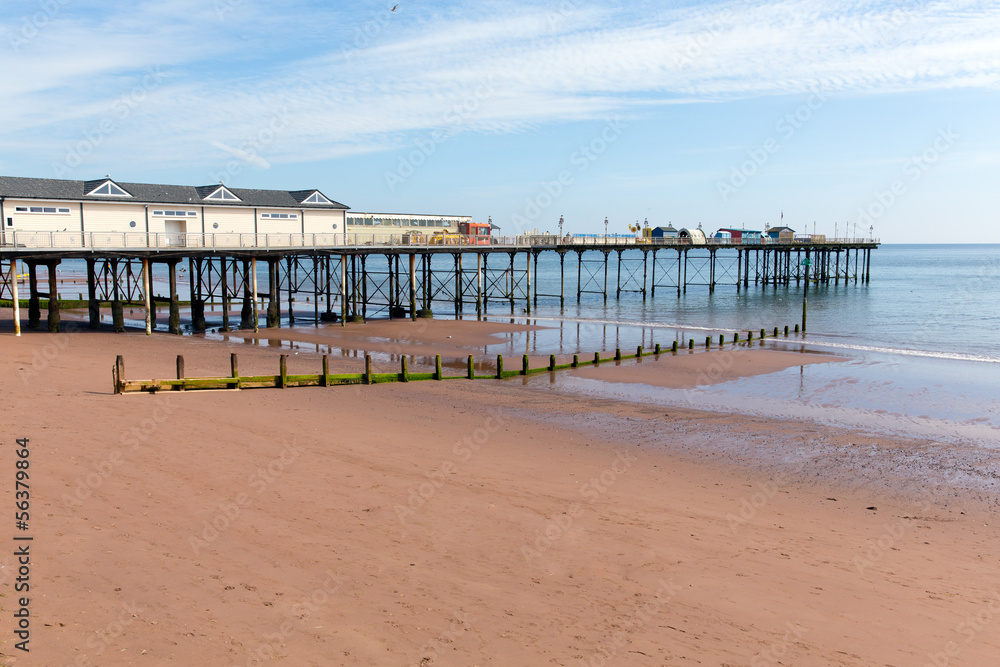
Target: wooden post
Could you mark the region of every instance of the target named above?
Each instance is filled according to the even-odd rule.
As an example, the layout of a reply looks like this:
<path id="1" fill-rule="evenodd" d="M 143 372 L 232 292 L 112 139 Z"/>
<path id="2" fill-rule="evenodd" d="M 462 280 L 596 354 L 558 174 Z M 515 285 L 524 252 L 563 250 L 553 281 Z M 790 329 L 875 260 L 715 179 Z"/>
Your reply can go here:
<path id="1" fill-rule="evenodd" d="M 766 333 L 765 329 L 762 328 L 760 331 L 760 338 L 763 339 L 766 337 Z"/>
<path id="2" fill-rule="evenodd" d="M 735 344 L 739 342 L 739 333 L 734 333 L 733 339 L 733 343 Z"/>
<path id="3" fill-rule="evenodd" d="M 556 359 L 554 354 L 550 354 L 549 365 L 549 371 L 555 371 L 556 361 Z"/>
<path id="4" fill-rule="evenodd" d="M 238 358 L 236 353 L 231 353 L 231 375 L 234 381 L 234 389 L 240 389 L 239 373 L 238 364 Z"/>
<path id="5" fill-rule="evenodd" d="M 594 358 L 593 363 L 597 366 L 600 362 L 600 355 L 599 351 L 594 353 Z"/>
<path id="6" fill-rule="evenodd" d="M 773 334 L 774 337 L 778 337 L 779 335 L 779 329 L 776 325 L 776 327 L 774 327 Z"/>
<path id="7" fill-rule="evenodd" d="M 435 380 L 443 380 L 442 364 L 440 355 L 435 355 Z"/>
<path id="8" fill-rule="evenodd" d="M 328 355 L 322 355 L 322 371 L 321 386 L 325 387 L 329 387 L 329 359 Z"/>
<path id="9" fill-rule="evenodd" d="M 116 362 L 115 366 L 118 383 L 117 387 L 119 394 L 124 389 L 125 379 L 125 372 L 124 357 L 121 355 L 116 355 Z"/>
<path id="10" fill-rule="evenodd" d="M 620 348 L 616 348 L 615 355 L 615 357 L 614 357 L 616 361 L 621 361 L 622 357 L 621 350 Z"/>
<path id="11" fill-rule="evenodd" d="M 13 315 L 15 331 L 15 336 L 21 336 L 20 311 L 18 289 L 18 282 L 17 259 L 12 257 L 10 264 L 11 280 L 11 286 L 13 305 Z"/>
<path id="12" fill-rule="evenodd" d="M 364 372 L 363 383 L 368 385 L 373 384 L 372 361 L 371 355 L 366 353 L 364 359 Z"/>
<path id="13" fill-rule="evenodd" d="M 287 355 L 282 354 L 279 358 L 279 387 L 284 389 L 287 385 Z"/>
<path id="14" fill-rule="evenodd" d="M 786 325 L 784 327 L 784 334 L 786 338 L 789 334 L 789 327 L 790 326 Z"/>
<path id="15" fill-rule="evenodd" d="M 655 355 L 659 355 L 661 352 L 661 344 L 657 343 L 655 344 L 654 353 Z"/>
<path id="16" fill-rule="evenodd" d="M 752 331 L 748 331 L 747 338 L 748 342 L 752 342 L 753 340 L 753 333 Z"/>
<path id="17" fill-rule="evenodd" d="M 720 334 L 719 339 L 719 343 L 720 347 L 724 345 L 724 343 L 725 339 L 724 334 Z"/>
<path id="18" fill-rule="evenodd" d="M 177 355 L 176 362 L 176 371 L 178 380 L 184 380 L 185 375 L 184 364 L 184 359 L 182 355 Z M 178 388 L 179 391 L 183 391 L 186 389 L 182 383 Z"/>
<path id="19" fill-rule="evenodd" d="M 146 335 L 151 335 L 152 331 L 152 318 L 151 311 L 152 307 L 151 294 L 151 286 L 150 265 L 148 259 L 142 259 L 142 270 L 144 290 L 145 308 L 146 312 L 145 323 Z"/>
<path id="20" fill-rule="evenodd" d="M 522 356 L 522 375 L 527 376 L 529 373 L 529 358 L 526 354 Z"/>
<path id="21" fill-rule="evenodd" d="M 689 344 L 688 346 L 690 350 L 693 350 L 694 348 L 694 342 L 693 338 L 690 338 L 689 340 Z"/>
<path id="22" fill-rule="evenodd" d="M 498 380 L 503 378 L 503 359 L 502 355 L 497 355 L 497 372 L 496 376 Z"/>
<path id="23" fill-rule="evenodd" d="M 671 348 L 672 353 L 677 353 L 678 349 L 678 343 L 676 340 L 672 341 L 672 350 Z"/>
<path id="24" fill-rule="evenodd" d="M 579 363 L 579 355 L 574 353 L 573 358 L 572 367 L 574 368 L 578 367 Z"/>
<path id="25" fill-rule="evenodd" d="M 643 349 L 642 345 L 638 345 L 640 346 L 637 346 L 636 354 L 636 358 L 640 360 L 643 355 Z"/>
<path id="26" fill-rule="evenodd" d="M 710 348 L 712 339 L 711 336 L 707 336 L 705 341 L 705 345 L 706 349 Z"/>
<path id="27" fill-rule="evenodd" d="M 474 360 L 473 355 L 469 355 L 467 359 L 467 378 L 471 380 L 475 378 L 474 364 Z"/>
<path id="28" fill-rule="evenodd" d="M 406 355 L 401 355 L 401 376 L 400 378 L 402 382 L 409 382 L 408 371 L 408 360 Z"/>

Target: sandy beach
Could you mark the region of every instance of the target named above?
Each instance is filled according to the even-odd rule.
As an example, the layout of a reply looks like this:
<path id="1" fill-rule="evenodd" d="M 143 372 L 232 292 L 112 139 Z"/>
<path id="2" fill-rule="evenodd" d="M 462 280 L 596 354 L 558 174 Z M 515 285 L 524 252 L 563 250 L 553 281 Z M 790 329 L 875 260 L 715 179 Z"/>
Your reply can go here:
<path id="1" fill-rule="evenodd" d="M 130 332 L 10 333 L 10 311 L 0 313 L 0 365 L 8 419 L 1 436 L 3 502 L 14 503 L 15 438 L 31 439 L 31 653 L 14 649 L 15 560 L 9 547 L 1 558 L 2 665 L 989 665 L 1000 652 L 1000 577 L 997 573 L 995 489 L 930 482 L 907 465 L 914 451 L 935 462 L 935 443 L 819 425 L 575 395 L 552 384 L 546 374 L 525 379 L 430 382 L 366 386 L 112 395 L 111 369 L 116 354 L 124 355 L 129 379 L 173 376 L 175 355 L 183 354 L 189 376 L 225 373 L 235 351 L 245 374 L 275 372 L 278 353 L 289 353 L 289 372 L 317 372 L 322 348 L 350 346 L 379 353 L 377 365 L 394 370 L 393 355 L 475 354 L 484 360 L 514 327 L 499 323 L 399 322 L 277 332 L 271 344 Z M 777 372 L 804 364 L 840 363 L 835 356 L 764 350 L 701 352 L 565 372 L 611 383 L 685 387 Z M 360 358 L 332 356 L 333 370 L 360 372 Z M 300 341 L 292 350 L 278 349 L 282 339 Z"/>

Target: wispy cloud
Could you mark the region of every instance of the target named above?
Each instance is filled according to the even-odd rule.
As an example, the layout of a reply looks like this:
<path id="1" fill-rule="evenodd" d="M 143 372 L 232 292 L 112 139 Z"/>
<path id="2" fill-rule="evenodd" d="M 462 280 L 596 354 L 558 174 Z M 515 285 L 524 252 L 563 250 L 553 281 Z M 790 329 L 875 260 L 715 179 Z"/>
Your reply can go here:
<path id="1" fill-rule="evenodd" d="M 1000 81 L 1000 6 L 993 2 L 874 2 L 857 0 L 834 4 L 815 0 L 709 3 L 665 9 L 649 3 L 627 9 L 594 3 L 568 2 L 559 9 L 539 5 L 456 3 L 430 12 L 409 4 L 387 19 L 377 3 L 350 13 L 301 2 L 264 9 L 257 3 L 236 1 L 223 17 L 209 3 L 176 0 L 154 3 L 93 5 L 59 13 L 23 48 L 0 50 L 0 63 L 9 84 L 0 119 L 13 134 L 3 142 L 7 152 L 18 151 L 32 138 L 55 153 L 110 112 L 114 100 L 138 84 L 146 67 L 159 66 L 167 76 L 102 149 L 104 159 L 126 164 L 136 145 L 162 163 L 208 164 L 266 125 L 277 109 L 287 109 L 289 124 L 254 164 L 319 160 L 399 147 L 419 133 L 440 129 L 452 132 L 514 132 L 548 123 L 642 112 L 651 105 L 798 93 L 816 86 L 862 94 L 967 87 L 998 88 Z M 486 82 L 496 90 L 473 110 L 464 109 Z M 16 8 L 4 6 L 4 24 L 18 29 Z"/>

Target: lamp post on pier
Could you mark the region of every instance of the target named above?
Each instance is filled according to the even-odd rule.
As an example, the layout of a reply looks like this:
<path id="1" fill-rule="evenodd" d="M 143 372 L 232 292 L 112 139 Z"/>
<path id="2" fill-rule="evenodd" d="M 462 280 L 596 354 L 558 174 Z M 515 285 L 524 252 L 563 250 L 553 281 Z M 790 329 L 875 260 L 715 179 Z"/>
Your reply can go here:
<path id="1" fill-rule="evenodd" d="M 608 242 L 608 228 L 609 222 L 608 217 L 606 217 L 604 222 L 605 228 L 605 244 L 609 243 Z"/>
<path id="2" fill-rule="evenodd" d="M 563 243 L 563 235 L 564 217 L 565 216 L 561 215 L 558 223 L 559 231 L 559 243 Z"/>

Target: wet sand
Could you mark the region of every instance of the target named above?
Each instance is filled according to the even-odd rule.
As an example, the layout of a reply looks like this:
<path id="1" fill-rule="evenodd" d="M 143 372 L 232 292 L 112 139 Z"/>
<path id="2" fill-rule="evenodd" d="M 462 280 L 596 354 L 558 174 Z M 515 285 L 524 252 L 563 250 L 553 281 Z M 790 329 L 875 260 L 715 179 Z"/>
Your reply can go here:
<path id="1" fill-rule="evenodd" d="M 13 557 L 1 556 L 2 663 L 13 665 L 121 664 L 552 665 L 984 665 L 997 656 L 1000 595 L 992 491 L 929 485 L 913 477 L 899 451 L 930 453 L 930 443 L 782 421 L 568 395 L 538 376 L 522 379 L 112 396 L 111 369 L 115 354 L 125 354 L 128 378 L 169 376 L 176 354 L 184 354 L 190 376 L 227 371 L 230 351 L 238 351 L 245 374 L 276 368 L 279 350 L 265 346 L 163 335 L 27 332 L 18 340 L 0 325 L 1 395 L 12 419 L 1 431 L 4 502 L 13 502 L 13 438 L 31 438 L 32 527 L 31 654 L 12 648 Z M 575 372 L 648 383 L 661 373 L 698 378 L 722 357 L 710 352 Z M 801 353 L 786 361 L 752 356 L 726 372 L 750 373 L 805 363 Z M 425 338 L 407 332 L 377 334 L 422 345 L 456 346 L 436 330 Z M 318 367 L 318 356 L 303 349 L 290 357 L 289 372 Z M 333 357 L 331 366 L 357 372 L 358 358 Z"/>

